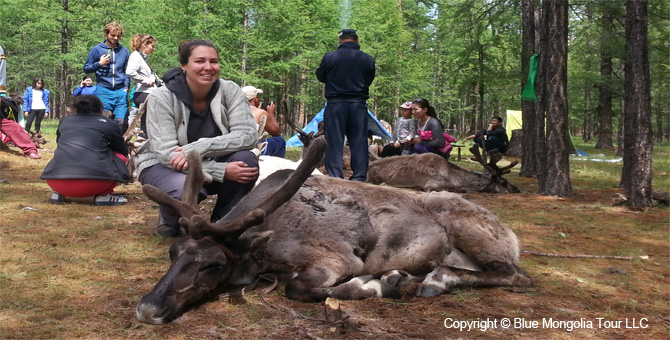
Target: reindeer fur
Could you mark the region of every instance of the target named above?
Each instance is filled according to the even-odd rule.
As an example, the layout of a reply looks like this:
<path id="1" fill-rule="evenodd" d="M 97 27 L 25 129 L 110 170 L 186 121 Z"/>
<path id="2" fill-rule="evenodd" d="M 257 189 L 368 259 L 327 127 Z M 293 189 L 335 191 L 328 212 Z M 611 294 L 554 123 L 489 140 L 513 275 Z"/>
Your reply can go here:
<path id="1" fill-rule="evenodd" d="M 281 170 L 271 175 L 241 200 L 235 208 L 219 222 L 211 225 L 195 213 L 192 203 L 186 204 L 173 200 L 174 210 L 186 215 L 180 221 L 187 229 L 193 240 L 175 242 L 170 253 L 183 254 L 172 258 L 173 265 L 152 291 L 143 297 L 136 309 L 138 320 L 151 323 L 162 323 L 171 321 L 206 293 L 202 287 L 213 287 L 221 282 L 248 283 L 262 273 L 277 273 L 288 279 L 285 289 L 287 298 L 303 301 L 319 301 L 329 297 L 344 299 L 358 299 L 376 296 L 396 297 L 400 295 L 397 286 L 408 281 L 421 281 L 416 295 L 431 296 L 447 292 L 457 286 L 530 286 L 533 282 L 519 267 L 519 242 L 513 231 L 488 210 L 455 194 L 447 192 L 417 192 L 350 181 L 323 176 L 307 177 L 318 162 L 318 157 L 307 157 L 296 171 Z M 216 265 L 212 237 L 234 254 L 237 265 L 222 279 L 223 269 L 211 270 L 230 266 L 224 255 Z M 145 189 L 145 193 L 157 202 L 171 204 L 157 197 L 163 193 Z M 189 155 L 190 170 L 196 169 L 198 157 Z M 208 256 L 197 255 L 205 251 L 211 252 Z M 191 205 L 188 209 L 178 206 Z M 196 294 L 193 287 L 200 287 Z"/>
<path id="2" fill-rule="evenodd" d="M 464 169 L 446 160 L 442 157 L 433 153 L 427 153 L 383 158 L 371 163 L 369 168 L 367 182 L 374 184 L 384 184 L 395 187 L 427 191 L 447 191 L 460 193 L 471 192 L 512 193 L 519 192 L 518 188 L 506 181 L 501 174 L 481 173 Z"/>

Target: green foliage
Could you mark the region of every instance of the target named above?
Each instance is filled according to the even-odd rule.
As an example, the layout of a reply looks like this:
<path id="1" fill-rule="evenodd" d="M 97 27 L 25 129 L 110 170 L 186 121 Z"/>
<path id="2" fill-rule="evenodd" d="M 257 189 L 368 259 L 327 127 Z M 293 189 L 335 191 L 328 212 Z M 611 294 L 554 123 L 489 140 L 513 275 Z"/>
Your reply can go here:
<path id="1" fill-rule="evenodd" d="M 83 64 L 90 48 L 104 39 L 102 29 L 107 22 L 116 21 L 124 25 L 125 33 L 121 43 L 127 47 L 133 34 L 146 32 L 157 38 L 157 49 L 148 59 L 159 75 L 178 65 L 177 46 L 183 39 L 202 38 L 212 40 L 220 50 L 221 76 L 242 84 L 249 84 L 262 88 L 264 101 L 287 99 L 291 118 L 303 114 L 309 118 L 324 106 L 323 85 L 316 80 L 314 72 L 324 54 L 337 48 L 337 32 L 343 28 L 355 28 L 360 34 L 361 49 L 374 57 L 377 65 L 377 77 L 371 88 L 370 108 L 381 120 L 395 121 L 398 103 L 417 98 L 427 98 L 436 109 L 442 122 L 465 132 L 474 119 L 475 85 L 481 84 L 484 92 L 483 117 L 504 114 L 505 109 L 520 109 L 521 4 L 516 0 L 280 0 L 87 0 L 51 1 L 43 0 L 0 0 L 0 41 L 8 58 L 8 86 L 11 93 L 22 93 L 36 75 L 44 77 L 48 88 L 58 97 L 62 89 L 73 90 L 83 75 Z M 624 47 L 623 30 L 624 1 L 571 1 L 568 82 L 571 127 L 581 126 L 585 116 L 595 118 L 598 92 L 594 85 L 600 82 L 600 47 L 602 43 L 613 55 L 612 89 L 614 94 L 613 108 L 616 126 L 621 110 Z M 670 2 L 652 0 L 649 4 L 649 35 L 652 82 L 653 114 L 661 118 L 661 128 L 668 131 L 670 60 Z M 602 41 L 600 19 L 605 9 L 614 14 L 613 38 Z M 480 50 L 483 57 L 480 73 Z M 65 100 L 69 93 L 60 96 Z"/>

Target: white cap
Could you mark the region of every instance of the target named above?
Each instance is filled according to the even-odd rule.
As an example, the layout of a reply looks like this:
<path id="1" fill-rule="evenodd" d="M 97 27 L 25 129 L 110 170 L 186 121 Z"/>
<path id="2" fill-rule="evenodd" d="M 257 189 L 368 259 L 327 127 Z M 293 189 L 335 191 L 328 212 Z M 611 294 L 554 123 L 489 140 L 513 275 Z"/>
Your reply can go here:
<path id="1" fill-rule="evenodd" d="M 242 87 L 242 90 L 245 94 L 247 98 L 247 100 L 251 100 L 255 98 L 258 94 L 263 93 L 263 91 L 252 86 L 244 86 L 246 87 Z"/>

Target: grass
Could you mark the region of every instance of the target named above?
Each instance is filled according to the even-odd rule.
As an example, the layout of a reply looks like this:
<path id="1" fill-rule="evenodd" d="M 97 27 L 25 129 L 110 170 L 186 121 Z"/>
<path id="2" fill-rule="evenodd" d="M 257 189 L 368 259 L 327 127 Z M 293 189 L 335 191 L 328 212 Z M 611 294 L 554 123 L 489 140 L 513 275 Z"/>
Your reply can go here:
<path id="1" fill-rule="evenodd" d="M 667 321 L 670 316 L 669 274 L 670 262 L 670 214 L 667 207 L 651 207 L 642 211 L 632 211 L 610 204 L 609 195 L 617 193 L 621 164 L 571 160 L 572 197 L 564 199 L 535 195 L 535 180 L 518 176 L 518 165 L 507 179 L 522 189 L 523 193 L 507 195 L 467 194 L 466 198 L 488 208 L 511 227 L 519 237 L 523 249 L 557 253 L 631 256 L 651 255 L 651 259 L 628 261 L 593 259 L 569 259 L 521 255 L 521 267 L 535 280 L 535 287 L 528 290 L 505 289 L 461 289 L 452 293 L 429 299 L 406 297 L 396 301 L 375 299 L 343 302 L 342 308 L 364 333 L 345 333 L 342 338 L 499 338 L 514 339 L 535 338 L 570 339 L 633 338 L 656 339 L 670 337 Z M 10 152 L 0 152 L 0 177 L 10 180 L 0 186 L 0 339 L 198 339 L 221 338 L 244 339 L 289 339 L 315 337 L 332 338 L 325 325 L 295 318 L 287 309 L 318 319 L 323 317 L 323 306 L 289 301 L 280 292 L 264 296 L 273 308 L 263 303 L 258 295 L 248 296 L 242 304 L 231 304 L 223 300 L 206 303 L 171 324 L 157 327 L 140 323 L 134 318 L 134 306 L 158 281 L 169 265 L 167 250 L 172 241 L 152 235 L 157 216 L 156 205 L 145 198 L 137 182 L 116 189 L 130 200 L 128 205 L 116 207 L 96 207 L 87 199 L 68 200 L 64 205 L 47 204 L 46 200 L 51 191 L 38 176 L 53 154 L 57 121 L 45 120 L 41 127 L 49 142 L 42 151 L 42 160 L 25 160 L 14 147 Z M 604 317 L 608 320 L 649 318 L 648 329 L 592 329 L 568 331 L 558 329 L 512 330 L 492 330 L 474 333 L 446 333 L 442 323 L 446 316 L 466 321 L 493 317 L 522 317 L 532 321 L 552 317 L 557 320 Z M 668 188 L 670 181 L 670 145 L 666 143 L 654 149 L 654 188 Z M 615 158 L 613 151 L 599 151 L 575 138 L 578 148 L 590 154 L 603 153 L 606 158 Z M 464 159 L 457 163 L 461 167 L 481 171 L 481 165 Z M 627 270 L 628 275 L 608 274 L 611 266 Z M 299 148 L 287 150 L 287 158 L 298 159 Z M 27 206 L 37 210 L 22 210 Z"/>

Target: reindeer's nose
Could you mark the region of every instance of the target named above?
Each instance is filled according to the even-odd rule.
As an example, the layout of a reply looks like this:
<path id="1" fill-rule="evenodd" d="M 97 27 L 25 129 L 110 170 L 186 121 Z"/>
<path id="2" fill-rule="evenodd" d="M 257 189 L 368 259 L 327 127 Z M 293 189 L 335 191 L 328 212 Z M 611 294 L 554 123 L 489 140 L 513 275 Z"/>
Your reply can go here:
<path id="1" fill-rule="evenodd" d="M 163 324 L 172 321 L 174 315 L 176 311 L 176 300 L 172 297 L 163 298 L 154 294 L 148 294 L 143 297 L 136 307 L 136 317 L 139 321 L 152 324 Z"/>

